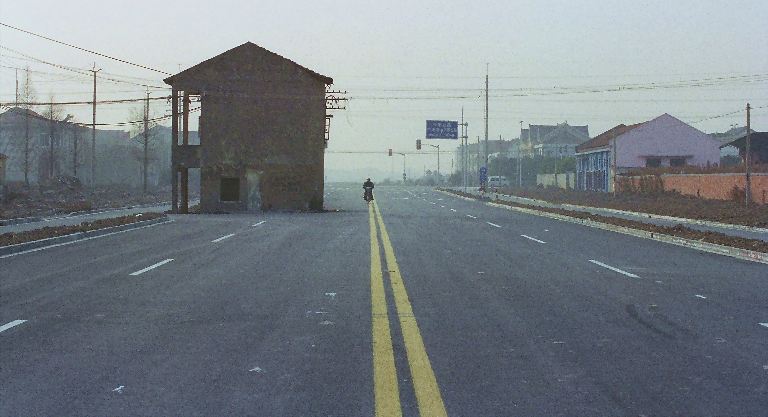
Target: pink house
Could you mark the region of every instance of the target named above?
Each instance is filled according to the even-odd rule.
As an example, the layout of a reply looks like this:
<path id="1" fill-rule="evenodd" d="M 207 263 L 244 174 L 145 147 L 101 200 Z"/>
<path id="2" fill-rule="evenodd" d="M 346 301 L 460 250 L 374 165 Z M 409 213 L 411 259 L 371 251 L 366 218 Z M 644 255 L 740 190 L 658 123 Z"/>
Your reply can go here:
<path id="1" fill-rule="evenodd" d="M 626 171 L 633 168 L 692 165 L 697 166 L 718 165 L 720 156 L 719 143 L 708 135 L 666 113 L 658 117 L 646 122 L 628 126 L 621 124 L 576 147 L 577 169 L 577 188 L 584 190 L 609 191 L 613 190 L 613 181 L 614 169 L 619 172 Z"/>

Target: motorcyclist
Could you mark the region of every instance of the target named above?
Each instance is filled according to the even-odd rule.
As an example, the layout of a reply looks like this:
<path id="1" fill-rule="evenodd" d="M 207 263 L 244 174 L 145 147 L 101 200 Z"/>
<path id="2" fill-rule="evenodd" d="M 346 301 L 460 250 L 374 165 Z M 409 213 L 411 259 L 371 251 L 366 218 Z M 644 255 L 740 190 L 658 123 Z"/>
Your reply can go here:
<path id="1" fill-rule="evenodd" d="M 372 201 L 373 199 L 373 192 L 374 184 L 371 180 L 370 178 L 367 178 L 365 182 L 363 184 L 364 191 L 364 195 L 363 196 L 366 201 Z"/>

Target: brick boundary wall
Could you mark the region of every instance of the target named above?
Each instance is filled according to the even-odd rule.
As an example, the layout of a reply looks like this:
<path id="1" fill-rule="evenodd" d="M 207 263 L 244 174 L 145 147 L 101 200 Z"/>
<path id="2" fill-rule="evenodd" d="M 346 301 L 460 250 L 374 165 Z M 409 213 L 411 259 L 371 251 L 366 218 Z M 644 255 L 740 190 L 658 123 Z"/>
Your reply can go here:
<path id="1" fill-rule="evenodd" d="M 745 187 L 745 174 L 727 173 L 719 173 L 717 174 L 664 174 L 660 175 L 664 190 L 669 191 L 676 191 L 682 194 L 695 196 L 706 199 L 731 200 L 731 193 L 734 186 L 743 191 Z M 764 173 L 751 174 L 752 201 L 759 204 L 768 204 L 768 174 Z M 629 177 L 637 187 L 641 177 Z"/>

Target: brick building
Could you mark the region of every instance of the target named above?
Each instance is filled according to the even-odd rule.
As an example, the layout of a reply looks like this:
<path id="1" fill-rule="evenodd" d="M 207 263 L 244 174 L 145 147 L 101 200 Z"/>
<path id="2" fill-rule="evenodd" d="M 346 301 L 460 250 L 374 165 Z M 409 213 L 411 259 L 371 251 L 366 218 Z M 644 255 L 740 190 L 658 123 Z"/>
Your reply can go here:
<path id="1" fill-rule="evenodd" d="M 248 42 L 165 79 L 172 88 L 172 169 L 173 206 L 175 211 L 186 212 L 188 208 L 188 181 L 190 168 L 200 168 L 200 206 L 202 212 L 235 212 L 280 209 L 294 210 L 321 209 L 323 205 L 323 181 L 326 113 L 325 90 L 334 81 L 253 43 Z M 193 104 L 199 107 L 199 144 L 189 143 L 189 115 Z"/>
<path id="2" fill-rule="evenodd" d="M 695 166 L 713 166 L 718 164 L 720 156 L 719 143 L 708 135 L 668 114 L 664 114 L 649 121 L 628 126 L 621 124 L 576 147 L 577 169 L 577 188 L 581 190 L 612 191 L 615 176 L 631 169 L 644 167 Z"/>

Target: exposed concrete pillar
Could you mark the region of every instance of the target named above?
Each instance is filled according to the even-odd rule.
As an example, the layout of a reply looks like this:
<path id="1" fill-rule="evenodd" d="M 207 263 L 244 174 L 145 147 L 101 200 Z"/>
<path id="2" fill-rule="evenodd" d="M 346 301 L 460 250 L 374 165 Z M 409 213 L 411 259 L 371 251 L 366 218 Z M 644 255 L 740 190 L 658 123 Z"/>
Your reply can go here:
<path id="1" fill-rule="evenodd" d="M 176 156 L 178 145 L 178 133 L 179 129 L 178 122 L 178 92 L 176 89 L 172 89 L 172 118 L 171 116 L 172 124 L 171 157 L 172 170 L 171 168 L 172 204 L 172 212 L 177 213 L 179 208 L 178 201 L 178 193 L 179 169 L 176 163 Z"/>
<path id="2" fill-rule="evenodd" d="M 172 172 L 172 180 L 171 184 L 172 188 L 172 213 L 179 213 L 179 197 L 178 199 L 179 193 L 178 185 L 179 177 L 179 169 L 177 165 L 173 164 L 171 172 Z"/>
<path id="3" fill-rule="evenodd" d="M 184 90 L 182 100 L 182 146 L 189 146 L 189 93 Z M 189 209 L 189 197 L 188 192 L 189 182 L 189 175 L 188 177 L 189 168 L 184 165 L 181 169 L 181 213 L 188 213 Z"/>
<path id="4" fill-rule="evenodd" d="M 180 213 L 187 214 L 189 211 L 188 179 L 188 168 L 184 166 L 180 167 L 181 175 L 181 202 Z"/>

